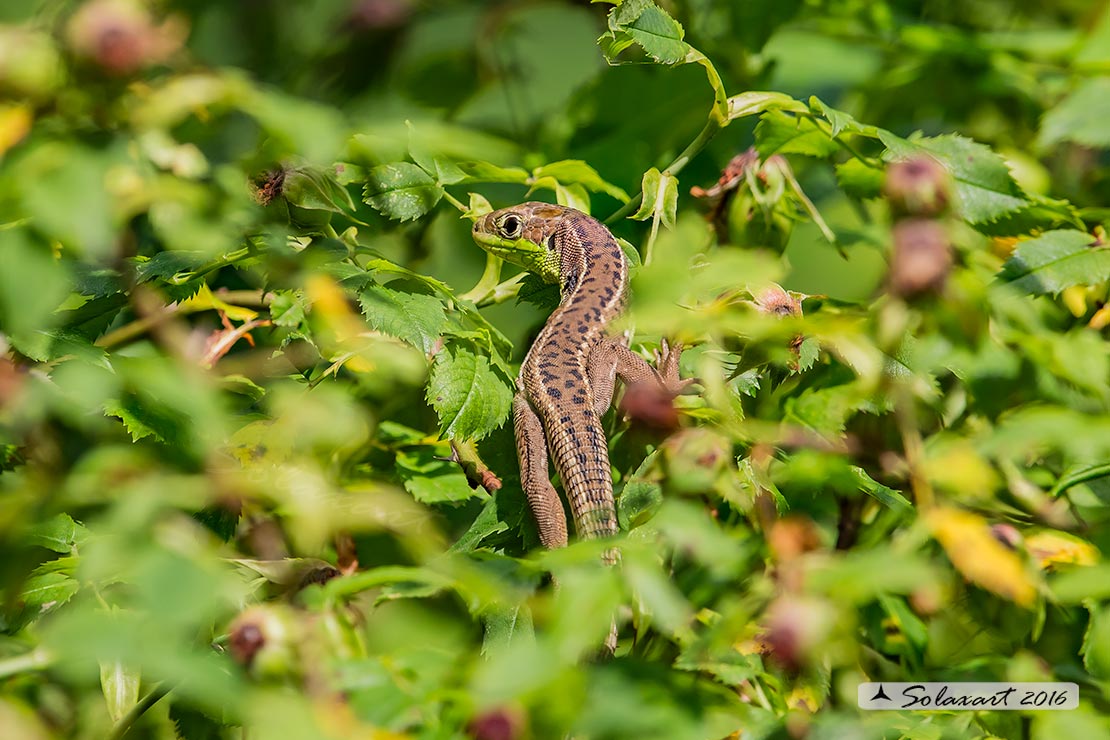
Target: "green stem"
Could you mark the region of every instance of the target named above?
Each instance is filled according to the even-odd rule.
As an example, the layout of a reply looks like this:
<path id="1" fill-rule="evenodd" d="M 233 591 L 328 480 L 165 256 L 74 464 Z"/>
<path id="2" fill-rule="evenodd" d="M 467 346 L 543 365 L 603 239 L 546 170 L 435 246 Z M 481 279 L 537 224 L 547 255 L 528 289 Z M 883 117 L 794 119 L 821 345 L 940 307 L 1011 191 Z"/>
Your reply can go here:
<path id="1" fill-rule="evenodd" d="M 106 740 L 119 740 L 125 736 L 142 715 L 167 694 L 170 690 L 161 688 L 161 683 L 154 685 L 150 692 L 137 702 L 116 724 L 108 736 Z"/>
<path id="2" fill-rule="evenodd" d="M 459 296 L 458 300 L 468 300 L 478 304 L 487 299 L 495 290 L 500 279 L 503 260 L 491 253 L 487 252 L 486 265 L 482 276 L 472 289 Z"/>
<path id="3" fill-rule="evenodd" d="M 24 654 L 0 660 L 0 678 L 3 678 L 25 672 L 40 670 L 48 667 L 53 661 L 53 657 L 44 648 L 38 648 Z"/>
<path id="4" fill-rule="evenodd" d="M 651 230 L 647 241 L 644 248 L 644 253 L 643 264 L 646 266 L 650 264 L 652 259 L 653 249 L 658 233 L 661 214 L 658 208 L 654 208 Z"/>
<path id="5" fill-rule="evenodd" d="M 518 296 L 522 282 L 527 274 L 522 272 L 513 277 L 501 282 L 492 289 L 492 291 L 475 304 L 480 308 L 503 303 Z"/>
<path id="6" fill-rule="evenodd" d="M 834 135 L 830 124 L 823 119 L 813 114 L 809 113 L 801 115 L 808 118 L 819 128 L 833 141 L 846 151 L 851 156 L 870 168 L 875 169 L 881 169 L 881 165 L 877 161 L 862 154 L 838 134 Z"/>
<path id="7" fill-rule="evenodd" d="M 181 273 L 170 278 L 165 282 L 175 285 L 182 285 L 190 281 L 208 274 L 224 267 L 252 256 L 256 253 L 252 246 L 247 246 L 219 257 L 193 271 Z M 333 228 L 330 233 L 335 234 Z"/>
<path id="8" fill-rule="evenodd" d="M 686 166 L 693 157 L 697 155 L 722 128 L 725 124 L 718 120 L 715 116 L 711 116 L 697 137 L 664 169 L 664 173 L 676 175 Z M 629 215 L 638 209 L 643 199 L 643 192 L 641 191 L 625 205 L 605 220 L 605 224 L 611 224 Z"/>
<path id="9" fill-rule="evenodd" d="M 1048 495 L 1053 497 L 1057 496 L 1064 491 L 1078 484 L 1110 475 L 1110 463 L 1105 463 L 1085 468 L 1071 474 L 1061 477 L 1049 492 Z"/>
<path id="10" fill-rule="evenodd" d="M 145 334 L 160 323 L 175 315 L 186 315 L 211 309 L 211 306 L 199 305 L 187 302 L 179 302 L 166 306 L 156 314 L 142 317 L 104 335 L 94 343 L 98 347 L 109 348 L 129 342 Z M 236 290 L 212 293 L 218 299 L 229 305 L 261 307 L 267 306 L 273 298 L 272 294 L 251 290 Z"/>
<path id="11" fill-rule="evenodd" d="M 465 205 L 455 198 L 448 192 L 444 188 L 443 193 L 443 198 L 462 212 L 465 213 L 469 210 Z"/>
<path id="12" fill-rule="evenodd" d="M 829 227 L 813 203 L 804 192 L 797 180 L 792 171 L 784 168 L 784 175 L 796 196 L 800 201 L 807 212 L 829 242 L 835 244 L 838 242 L 835 234 Z"/>

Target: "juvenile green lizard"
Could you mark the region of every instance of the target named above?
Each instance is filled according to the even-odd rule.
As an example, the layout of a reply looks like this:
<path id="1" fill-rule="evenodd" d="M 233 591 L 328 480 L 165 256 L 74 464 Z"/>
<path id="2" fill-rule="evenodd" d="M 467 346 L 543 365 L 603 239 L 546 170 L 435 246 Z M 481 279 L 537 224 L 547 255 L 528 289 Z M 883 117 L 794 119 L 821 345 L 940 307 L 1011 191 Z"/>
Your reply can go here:
<path id="1" fill-rule="evenodd" d="M 649 383 L 674 396 L 685 386 L 677 374 L 681 346 L 662 347 L 657 370 L 628 348 L 620 338 L 606 336 L 606 326 L 622 313 L 627 299 L 628 268 L 626 258 L 612 234 L 598 220 L 571 208 L 532 201 L 489 213 L 474 224 L 473 237 L 483 249 L 561 286 L 561 300 L 523 360 L 512 409 L 522 485 L 538 526 L 541 543 L 550 549 L 567 544 L 568 530 L 563 507 L 547 472 L 549 451 L 566 492 L 578 537 L 590 539 L 610 536 L 618 531 L 607 445 L 600 419 L 611 404 L 617 376 L 627 385 Z"/>

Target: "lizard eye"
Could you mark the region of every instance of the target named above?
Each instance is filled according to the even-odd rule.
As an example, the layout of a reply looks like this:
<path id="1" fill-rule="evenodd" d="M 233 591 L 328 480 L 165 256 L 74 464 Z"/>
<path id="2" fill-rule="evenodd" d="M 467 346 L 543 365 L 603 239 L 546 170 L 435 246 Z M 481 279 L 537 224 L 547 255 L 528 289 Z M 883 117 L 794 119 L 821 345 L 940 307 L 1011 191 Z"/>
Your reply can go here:
<path id="1" fill-rule="evenodd" d="M 516 215 L 510 214 L 505 216 L 501 223 L 501 230 L 503 235 L 507 238 L 514 239 L 519 237 L 522 229 L 522 220 Z"/>

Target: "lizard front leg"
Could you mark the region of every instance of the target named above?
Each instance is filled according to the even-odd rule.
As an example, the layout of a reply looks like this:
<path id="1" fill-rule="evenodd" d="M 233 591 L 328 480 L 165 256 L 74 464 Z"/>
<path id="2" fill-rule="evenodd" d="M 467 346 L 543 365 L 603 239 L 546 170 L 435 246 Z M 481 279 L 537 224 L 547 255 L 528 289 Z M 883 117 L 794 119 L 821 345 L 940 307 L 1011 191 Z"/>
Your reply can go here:
<path id="1" fill-rule="evenodd" d="M 656 355 L 658 367 L 654 367 L 626 346 L 621 337 L 609 337 L 601 340 L 591 351 L 587 368 L 594 402 L 594 409 L 599 419 L 611 405 L 617 376 L 628 387 L 644 384 L 654 385 L 673 395 L 677 395 L 693 381 L 679 378 L 679 361 L 683 347 L 678 343 L 672 346 L 663 339 L 661 351 Z"/>
<path id="2" fill-rule="evenodd" d="M 568 539 L 566 516 L 560 499 L 549 478 L 547 443 L 541 421 L 524 394 L 517 392 L 513 402 L 514 427 L 522 487 L 534 516 L 542 545 L 548 548 L 556 548 L 566 546 Z"/>

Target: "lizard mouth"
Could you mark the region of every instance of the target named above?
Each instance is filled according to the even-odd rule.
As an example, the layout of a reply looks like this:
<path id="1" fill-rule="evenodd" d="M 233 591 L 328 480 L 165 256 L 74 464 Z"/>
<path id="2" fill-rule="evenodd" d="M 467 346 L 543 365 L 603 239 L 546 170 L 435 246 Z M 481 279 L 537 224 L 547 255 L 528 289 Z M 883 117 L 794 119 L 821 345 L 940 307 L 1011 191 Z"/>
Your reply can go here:
<path id="1" fill-rule="evenodd" d="M 480 221 L 475 224 L 473 232 L 474 241 L 484 250 L 539 276 L 546 282 L 555 283 L 559 282 L 558 261 L 554 254 L 542 246 L 524 239 L 509 240 L 482 230 L 484 221 Z"/>

